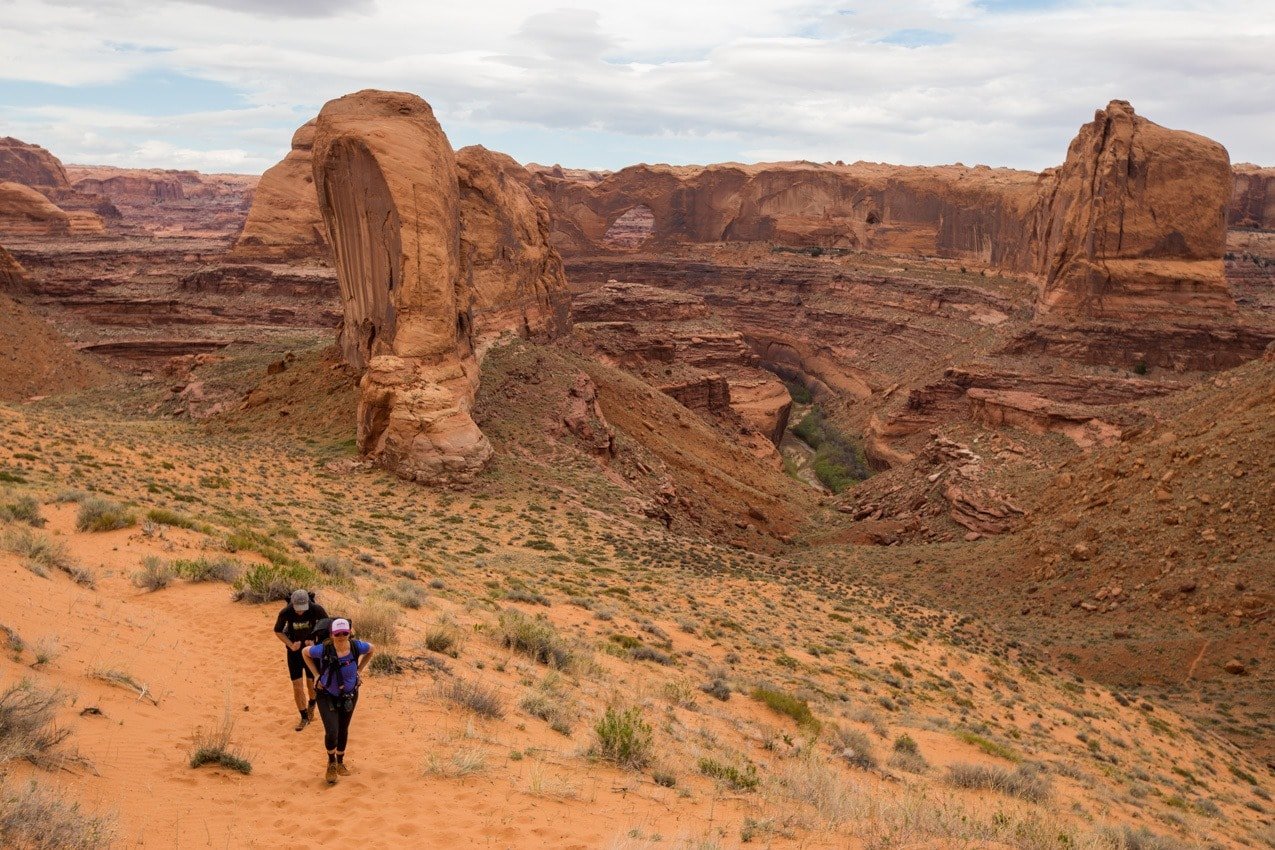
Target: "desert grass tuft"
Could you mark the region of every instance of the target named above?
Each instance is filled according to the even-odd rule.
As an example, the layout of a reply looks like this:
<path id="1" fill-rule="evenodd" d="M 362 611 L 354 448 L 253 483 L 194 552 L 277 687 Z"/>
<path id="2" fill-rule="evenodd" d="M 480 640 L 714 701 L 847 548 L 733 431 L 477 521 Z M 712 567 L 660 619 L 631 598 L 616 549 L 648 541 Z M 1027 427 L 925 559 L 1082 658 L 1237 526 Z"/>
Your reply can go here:
<path id="1" fill-rule="evenodd" d="M 83 813 L 77 803 L 69 801 L 57 793 L 31 782 L 21 790 L 15 791 L 7 788 L 0 790 L 0 846 L 30 850 L 104 850 L 113 844 L 114 830 L 112 818 Z"/>
<path id="2" fill-rule="evenodd" d="M 1050 784 L 1047 776 L 1028 766 L 1021 765 L 1012 770 L 997 766 L 965 763 L 949 765 L 947 779 L 949 783 L 959 788 L 981 790 L 989 790 L 1032 802 L 1043 802 L 1050 797 Z"/>
<path id="3" fill-rule="evenodd" d="M 28 680 L 8 686 L 0 695 L 0 766 L 6 762 L 20 759 L 41 767 L 53 767 L 61 759 L 57 750 L 70 734 L 68 730 L 56 726 L 56 713 L 63 700 L 60 693 L 41 688 Z"/>
<path id="4" fill-rule="evenodd" d="M 212 557 L 202 556 L 196 559 L 177 559 L 172 564 L 176 575 L 184 580 L 195 583 L 217 581 L 234 584 L 243 573 L 243 565 L 235 559 L 225 554 Z"/>
<path id="5" fill-rule="evenodd" d="M 527 655 L 538 662 L 561 668 L 569 666 L 573 659 L 573 653 L 551 622 L 542 618 L 530 618 L 515 609 L 508 609 L 499 616 L 499 638 L 504 646 Z"/>
<path id="6" fill-rule="evenodd" d="M 594 726 L 596 741 L 593 754 L 620 767 L 632 770 L 641 770 L 650 763 L 653 753 L 653 728 L 643 719 L 641 707 L 633 706 L 623 710 L 608 706 L 603 715 Z"/>
<path id="7" fill-rule="evenodd" d="M 480 682 L 456 678 L 447 683 L 438 685 L 437 691 L 440 696 L 455 705 L 486 719 L 498 719 L 504 716 L 505 712 L 504 702 L 498 690 Z"/>
<path id="8" fill-rule="evenodd" d="M 142 562 L 142 569 L 132 575 L 132 583 L 140 589 L 152 592 L 165 588 L 171 583 L 175 576 L 175 571 L 170 563 L 156 556 L 146 556 Z"/>
<path id="9" fill-rule="evenodd" d="M 76 522 L 76 529 L 81 532 L 105 532 L 129 527 L 136 524 L 136 516 L 119 504 L 98 496 L 91 496 L 81 502 Z"/>
<path id="10" fill-rule="evenodd" d="M 752 697 L 766 705 L 772 710 L 780 714 L 786 715 L 796 721 L 798 725 L 816 732 L 821 728 L 821 724 L 814 716 L 806 701 L 782 691 L 768 686 L 759 686 L 753 690 Z"/>
<path id="11" fill-rule="evenodd" d="M 194 741 L 195 747 L 189 762 L 191 769 L 210 764 L 220 766 L 246 775 L 251 773 L 252 769 L 251 761 L 231 746 L 234 723 L 229 707 L 226 707 L 221 723 L 217 727 L 207 730 L 201 729 L 197 730 Z"/>

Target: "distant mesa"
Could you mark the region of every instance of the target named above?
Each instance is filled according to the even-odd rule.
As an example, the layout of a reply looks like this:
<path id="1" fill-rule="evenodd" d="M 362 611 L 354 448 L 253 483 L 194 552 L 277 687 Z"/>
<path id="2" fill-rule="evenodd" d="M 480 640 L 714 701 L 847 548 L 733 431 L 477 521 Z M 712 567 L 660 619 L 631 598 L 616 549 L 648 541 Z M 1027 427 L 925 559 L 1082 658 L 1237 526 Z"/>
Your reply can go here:
<path id="1" fill-rule="evenodd" d="M 84 192 L 72 186 L 65 168 L 59 159 L 42 147 L 10 137 L 0 138 L 0 181 L 17 183 L 34 189 L 60 208 L 70 213 L 83 213 L 80 218 L 86 222 L 93 216 L 104 219 L 118 219 L 121 213 L 110 201 L 99 195 Z M 87 233 L 93 227 L 85 223 L 80 228 Z M 104 223 L 98 230 L 104 229 Z"/>
<path id="2" fill-rule="evenodd" d="M 105 224 L 99 216 L 90 212 L 64 210 L 51 201 L 48 197 L 32 187 L 17 182 L 0 182 L 0 231 L 7 236 L 53 236 L 98 234 L 104 232 Z"/>
<path id="3" fill-rule="evenodd" d="M 548 213 L 519 180 L 517 163 L 481 149 L 466 149 L 458 159 L 426 101 L 405 93 L 364 91 L 326 103 L 316 122 L 312 155 L 313 180 L 334 259 L 345 313 L 339 343 L 346 362 L 361 371 L 357 423 L 358 444 L 365 456 L 406 478 L 424 482 L 467 480 L 483 467 L 493 451 L 470 414 L 479 380 L 478 360 L 491 340 L 506 333 L 546 339 L 560 334 L 568 325 L 565 279 L 560 261 L 548 242 Z"/>

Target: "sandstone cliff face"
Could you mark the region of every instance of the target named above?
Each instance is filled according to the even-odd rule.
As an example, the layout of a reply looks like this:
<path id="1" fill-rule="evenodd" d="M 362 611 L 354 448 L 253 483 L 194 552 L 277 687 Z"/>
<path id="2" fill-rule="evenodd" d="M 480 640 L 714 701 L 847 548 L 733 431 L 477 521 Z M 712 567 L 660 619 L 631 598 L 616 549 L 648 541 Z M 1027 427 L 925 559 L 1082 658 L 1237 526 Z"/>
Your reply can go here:
<path id="1" fill-rule="evenodd" d="M 654 222 L 646 247 L 717 241 L 765 241 L 788 245 L 861 249 L 889 253 L 961 257 L 992 264 L 1015 250 L 1022 231 L 1017 225 L 1026 215 L 1034 196 L 1036 175 L 1018 170 L 956 167 L 922 168 L 860 163 L 849 166 L 798 162 L 751 165 L 728 164 L 705 167 L 634 166 L 596 180 L 577 180 L 558 169 L 537 169 L 531 186 L 549 201 L 555 220 L 554 244 L 565 253 L 590 253 L 635 246 L 635 239 L 608 239 L 612 227 L 632 210 L 649 210 Z"/>
<path id="2" fill-rule="evenodd" d="M 316 121 L 311 119 L 294 133 L 290 151 L 284 159 L 263 174 L 257 186 L 247 219 L 232 252 L 234 257 L 261 259 L 286 259 L 323 255 L 327 250 L 327 235 L 315 191 L 312 163 L 312 149 L 315 141 Z"/>
<path id="3" fill-rule="evenodd" d="M 546 339 L 558 336 L 569 327 L 570 298 L 566 288 L 562 261 L 549 242 L 551 223 L 547 206 L 526 188 L 531 176 L 512 158 L 477 145 L 458 150 L 456 157 L 460 207 L 461 273 L 462 288 L 472 296 L 468 307 L 472 315 L 474 333 L 480 347 L 486 341 L 514 328 L 527 338 Z"/>
<path id="4" fill-rule="evenodd" d="M 138 229 L 158 235 L 171 235 L 220 237 L 240 233 L 259 177 L 252 175 L 226 174 L 205 174 L 191 170 L 129 169 L 106 166 L 87 166 L 67 165 L 66 172 L 75 191 L 104 198 L 119 211 L 122 229 Z M 317 217 L 317 205 L 311 197 L 311 204 Z"/>
<path id="5" fill-rule="evenodd" d="M 1233 171 L 1234 179 L 1231 201 L 1228 210 L 1228 224 L 1233 227 L 1252 228 L 1266 230 L 1275 230 L 1275 168 L 1263 168 L 1247 163 L 1234 165 Z"/>
<path id="6" fill-rule="evenodd" d="M 82 212 L 109 219 L 119 218 L 119 212 L 109 201 L 99 195 L 79 190 L 71 184 L 66 170 L 61 161 L 45 148 L 10 137 L 0 138 L 0 181 L 18 183 L 35 189 L 61 208 L 69 212 Z"/>
<path id="7" fill-rule="evenodd" d="M 70 212 L 63 210 L 34 188 L 14 182 L 0 182 L 0 231 L 9 236 L 42 236 L 92 234 L 104 232 L 105 227 L 101 218 L 93 213 L 80 211 Z"/>
<path id="8" fill-rule="evenodd" d="M 1235 309 L 1225 284 L 1222 259 L 1232 178 L 1228 154 L 1220 144 L 1195 134 L 1165 129 L 1137 115 L 1126 101 L 1113 101 L 1080 130 L 1062 167 L 1044 175 L 1029 237 L 1035 272 L 1044 280 L 1038 312 L 1098 319 L 1190 319 L 1205 315 L 1220 319 Z"/>
<path id="9" fill-rule="evenodd" d="M 561 305 L 565 285 L 560 262 L 545 241 L 544 225 L 529 195 L 502 181 L 499 161 L 484 152 L 466 155 L 467 174 L 482 176 L 463 198 L 455 156 L 429 105 L 415 95 L 367 90 L 328 102 L 316 121 L 312 156 L 313 178 L 335 264 L 345 314 L 339 344 L 348 363 L 364 372 L 359 387 L 358 438 L 362 452 L 405 478 L 426 482 L 469 479 L 480 469 L 493 451 L 470 414 L 479 379 L 477 343 L 505 331 L 552 336 L 568 321 Z M 462 242 L 462 215 L 475 222 L 467 242 Z M 476 315 L 481 317 L 481 331 L 476 337 Z"/>
<path id="10" fill-rule="evenodd" d="M 0 290 L 7 290 L 11 291 L 21 288 L 25 285 L 24 272 L 22 266 L 0 245 Z"/>

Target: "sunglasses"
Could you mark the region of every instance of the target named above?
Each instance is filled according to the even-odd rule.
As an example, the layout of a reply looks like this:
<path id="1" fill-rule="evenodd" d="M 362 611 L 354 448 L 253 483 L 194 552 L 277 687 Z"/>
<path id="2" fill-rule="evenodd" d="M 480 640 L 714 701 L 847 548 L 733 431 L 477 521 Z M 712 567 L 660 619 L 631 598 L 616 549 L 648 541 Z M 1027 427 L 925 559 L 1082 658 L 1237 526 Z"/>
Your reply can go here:
<path id="1" fill-rule="evenodd" d="M 348 631 L 336 631 L 331 633 L 334 636 L 347 636 L 351 633 Z"/>

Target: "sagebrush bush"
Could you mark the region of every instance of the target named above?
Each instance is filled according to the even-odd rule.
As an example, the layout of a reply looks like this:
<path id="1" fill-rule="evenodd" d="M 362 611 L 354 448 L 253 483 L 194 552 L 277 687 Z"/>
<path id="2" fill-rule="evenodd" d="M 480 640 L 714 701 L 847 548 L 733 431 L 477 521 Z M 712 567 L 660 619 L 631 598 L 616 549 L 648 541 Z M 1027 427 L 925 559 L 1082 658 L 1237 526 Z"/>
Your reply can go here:
<path id="1" fill-rule="evenodd" d="M 833 745 L 838 754 L 850 765 L 868 770 L 877 769 L 878 761 L 871 739 L 863 732 L 857 729 L 836 727 L 833 731 Z"/>
<path id="2" fill-rule="evenodd" d="M 549 673 L 536 689 L 528 692 L 523 698 L 520 704 L 522 709 L 532 716 L 547 722 L 551 729 L 563 735 L 570 736 L 576 717 L 575 707 L 569 696 L 558 687 L 558 673 Z"/>
<path id="3" fill-rule="evenodd" d="M 439 695 L 453 704 L 470 711 L 482 717 L 490 719 L 499 719 L 505 715 L 504 701 L 499 691 L 480 682 L 456 678 L 438 687 Z"/>
<path id="4" fill-rule="evenodd" d="M 640 770 L 647 766 L 651 760 L 653 749 L 653 729 L 643 718 L 641 708 L 634 706 L 624 710 L 608 707 L 594 726 L 596 737 L 595 755 L 625 769 Z"/>
<path id="5" fill-rule="evenodd" d="M 562 668 L 567 667 L 573 659 L 573 654 L 552 623 L 542 617 L 530 618 L 515 609 L 508 609 L 499 616 L 499 637 L 505 647 L 524 653 L 539 662 Z"/>
<path id="6" fill-rule="evenodd" d="M 235 600 L 256 603 L 285 600 L 289 598 L 293 590 L 300 588 L 313 588 L 319 584 L 319 578 L 315 572 L 302 565 L 287 566 L 270 563 L 254 565 L 235 580 Z"/>
<path id="7" fill-rule="evenodd" d="M 385 596 L 407 609 L 418 610 L 425 604 L 427 597 L 423 589 L 416 583 L 407 579 L 401 579 L 392 587 L 385 589 Z"/>
<path id="8" fill-rule="evenodd" d="M 132 583 L 140 589 L 153 592 L 166 587 L 171 583 L 175 576 L 175 572 L 171 564 L 157 556 L 146 556 L 142 562 L 142 569 L 132 575 Z"/>
<path id="9" fill-rule="evenodd" d="M 32 781 L 22 791 L 0 790 L 0 846 L 28 850 L 103 850 L 111 845 L 113 840 L 113 822 L 109 817 L 89 815 L 82 812 L 78 804 L 67 800 L 55 792 L 42 788 Z"/>
<path id="10" fill-rule="evenodd" d="M 213 557 L 202 556 L 196 559 L 179 559 L 173 562 L 174 571 L 177 576 L 189 582 L 204 582 L 219 581 L 227 583 L 236 583 L 243 571 L 243 564 L 226 554 Z"/>
<path id="11" fill-rule="evenodd" d="M 98 496 L 91 496 L 81 502 L 76 523 L 77 530 L 81 532 L 105 532 L 129 527 L 136 524 L 136 516 L 130 512 L 120 504 Z"/>
<path id="12" fill-rule="evenodd" d="M 63 572 L 79 584 L 90 587 L 94 586 L 95 580 L 92 572 L 78 565 L 74 558 L 70 555 L 64 543 L 28 529 L 20 529 L 5 534 L 0 540 L 0 544 L 5 549 L 24 558 L 24 566 L 41 577 L 48 577 L 48 570 L 53 569 Z"/>
<path id="13" fill-rule="evenodd" d="M 1021 765 L 1012 770 L 998 766 L 964 763 L 949 765 L 947 780 L 954 786 L 967 789 L 990 790 L 1032 802 L 1043 802 L 1050 797 L 1050 784 L 1047 776 L 1028 766 Z"/>

